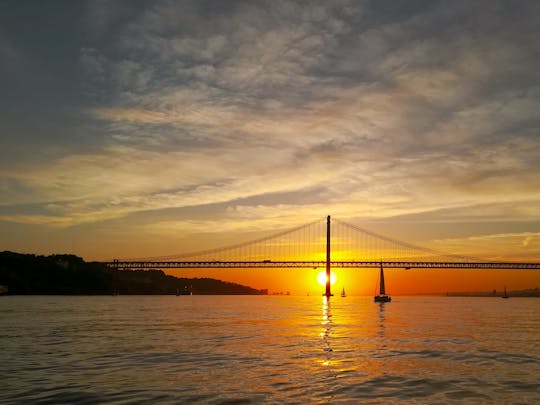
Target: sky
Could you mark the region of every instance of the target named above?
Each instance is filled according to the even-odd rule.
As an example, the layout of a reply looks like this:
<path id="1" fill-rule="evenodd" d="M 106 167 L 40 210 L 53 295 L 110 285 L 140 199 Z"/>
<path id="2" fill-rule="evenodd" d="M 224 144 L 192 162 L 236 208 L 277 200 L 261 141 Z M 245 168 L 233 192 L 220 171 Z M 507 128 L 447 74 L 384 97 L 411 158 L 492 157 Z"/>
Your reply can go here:
<path id="1" fill-rule="evenodd" d="M 540 2 L 536 1 L 192 1 L 40 1 L 3 0 L 0 6 L 0 249 L 45 254 L 69 252 L 91 260 L 167 255 L 230 244 L 286 229 L 330 215 L 395 238 L 446 251 L 492 259 L 540 261 Z M 521 285 L 540 284 L 539 276 L 529 273 Z M 260 289 L 267 280 L 262 276 L 251 281 Z"/>

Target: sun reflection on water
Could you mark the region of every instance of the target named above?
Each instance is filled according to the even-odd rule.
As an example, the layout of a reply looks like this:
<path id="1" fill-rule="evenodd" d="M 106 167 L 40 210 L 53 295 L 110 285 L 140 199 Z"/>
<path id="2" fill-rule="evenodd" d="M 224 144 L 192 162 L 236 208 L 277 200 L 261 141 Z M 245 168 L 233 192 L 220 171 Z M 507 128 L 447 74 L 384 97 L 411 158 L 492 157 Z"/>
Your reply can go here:
<path id="1" fill-rule="evenodd" d="M 331 358 L 333 350 L 330 344 L 330 335 L 332 331 L 332 316 L 330 302 L 330 298 L 323 295 L 322 312 L 322 320 L 321 324 L 323 328 L 320 334 L 323 344 L 323 349 L 325 353 L 325 357 L 319 362 L 324 366 L 329 366 L 331 363 Z"/>

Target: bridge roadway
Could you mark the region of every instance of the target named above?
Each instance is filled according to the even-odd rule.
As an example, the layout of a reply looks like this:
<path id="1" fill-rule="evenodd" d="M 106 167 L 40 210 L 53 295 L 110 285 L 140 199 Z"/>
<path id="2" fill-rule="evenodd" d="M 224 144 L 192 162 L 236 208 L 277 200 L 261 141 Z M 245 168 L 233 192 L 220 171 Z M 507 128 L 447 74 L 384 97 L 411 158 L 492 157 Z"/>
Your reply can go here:
<path id="1" fill-rule="evenodd" d="M 326 261 L 273 261 L 269 260 L 257 261 L 119 261 L 115 261 L 103 263 L 112 268 L 127 270 L 132 270 L 143 269 L 141 270 L 172 268 L 326 268 Z M 422 269 L 479 269 L 494 270 L 498 269 L 515 270 L 540 270 L 540 263 L 512 262 L 433 262 L 409 261 L 331 261 L 330 265 L 334 268 L 379 268 L 381 265 L 385 268 Z"/>

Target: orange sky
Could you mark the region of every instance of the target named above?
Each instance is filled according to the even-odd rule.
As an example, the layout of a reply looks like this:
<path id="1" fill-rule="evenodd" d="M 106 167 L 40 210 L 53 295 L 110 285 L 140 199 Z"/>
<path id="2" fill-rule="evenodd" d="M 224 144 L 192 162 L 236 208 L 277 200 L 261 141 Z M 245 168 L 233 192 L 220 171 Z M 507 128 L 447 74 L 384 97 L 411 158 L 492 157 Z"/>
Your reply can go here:
<path id="1" fill-rule="evenodd" d="M 385 269 L 385 276 L 386 286 L 388 294 L 435 293 L 470 291 L 491 291 L 495 289 L 501 292 L 505 286 L 509 290 L 523 289 L 540 287 L 540 271 L 534 271 L 514 270 L 510 271 L 500 270 L 423 270 Z M 324 287 L 317 282 L 317 274 L 324 269 L 284 269 L 186 269 L 166 270 L 170 274 L 183 277 L 211 277 L 251 286 L 258 289 L 268 288 L 270 292 L 289 292 L 295 295 L 316 295 L 324 293 Z M 348 295 L 373 295 L 378 285 L 378 269 L 335 269 L 336 282 L 332 287 L 333 293 L 338 294 L 344 287 Z"/>

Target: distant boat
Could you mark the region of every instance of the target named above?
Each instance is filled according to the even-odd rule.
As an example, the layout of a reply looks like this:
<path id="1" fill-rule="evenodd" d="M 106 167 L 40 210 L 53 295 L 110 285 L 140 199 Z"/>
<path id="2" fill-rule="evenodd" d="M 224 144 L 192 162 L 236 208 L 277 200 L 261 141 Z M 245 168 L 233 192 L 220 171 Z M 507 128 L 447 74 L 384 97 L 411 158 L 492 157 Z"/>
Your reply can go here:
<path id="1" fill-rule="evenodd" d="M 507 295 L 506 287 L 504 287 L 504 292 L 502 296 L 500 297 L 505 299 L 509 298 L 508 293 Z"/>
<path id="2" fill-rule="evenodd" d="M 343 288 L 341 293 L 341 297 L 346 297 L 345 289 Z"/>
<path id="3" fill-rule="evenodd" d="M 389 302 L 391 301 L 391 297 L 387 295 L 386 294 L 385 290 L 384 273 L 382 263 L 381 261 L 380 268 L 380 276 L 379 295 L 374 296 L 374 302 Z"/>

